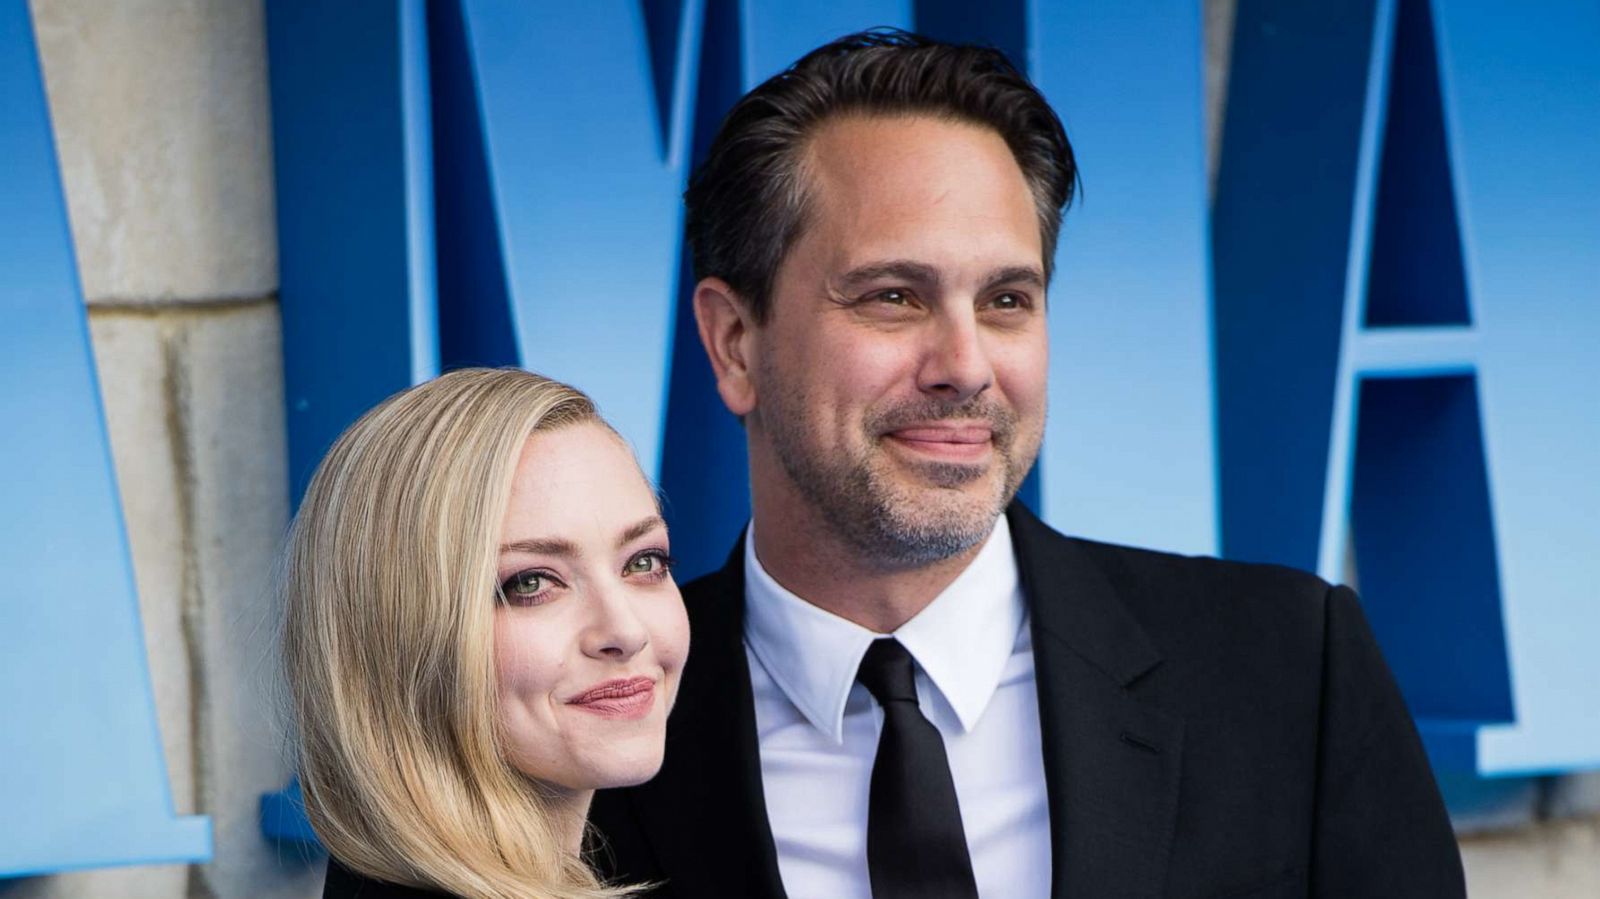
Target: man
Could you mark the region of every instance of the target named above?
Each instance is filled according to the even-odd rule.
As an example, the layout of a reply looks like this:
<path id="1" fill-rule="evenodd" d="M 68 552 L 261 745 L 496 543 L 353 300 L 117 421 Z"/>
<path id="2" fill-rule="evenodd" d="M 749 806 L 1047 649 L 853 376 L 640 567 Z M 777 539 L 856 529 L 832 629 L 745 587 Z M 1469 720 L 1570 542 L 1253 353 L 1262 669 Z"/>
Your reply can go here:
<path id="1" fill-rule="evenodd" d="M 723 400 L 747 429 L 752 525 L 723 570 L 685 587 L 694 640 L 659 777 L 644 786 L 597 796 L 591 818 L 604 839 L 596 860 L 620 882 L 657 882 L 659 895 L 679 897 L 1396 897 L 1464 895 L 1459 856 L 1421 745 L 1351 592 L 1287 569 L 1186 558 L 1063 538 L 1011 500 L 1039 450 L 1046 403 L 1046 292 L 1060 219 L 1076 179 L 1070 146 L 1049 105 L 997 52 L 881 32 L 853 35 L 815 51 L 735 105 L 686 195 L 699 329 Z"/>

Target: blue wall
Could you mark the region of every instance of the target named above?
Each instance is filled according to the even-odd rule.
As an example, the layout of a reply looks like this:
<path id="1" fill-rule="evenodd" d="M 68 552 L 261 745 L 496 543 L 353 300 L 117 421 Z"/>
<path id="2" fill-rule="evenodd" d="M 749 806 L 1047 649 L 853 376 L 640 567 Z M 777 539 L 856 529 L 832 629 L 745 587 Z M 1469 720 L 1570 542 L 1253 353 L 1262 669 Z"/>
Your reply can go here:
<path id="1" fill-rule="evenodd" d="M 999 3 L 982 14 L 956 2 L 793 3 L 717 0 L 541 6 L 471 0 L 433 5 L 425 52 L 388 24 L 401 66 L 430 72 L 441 364 L 518 363 L 575 383 L 594 394 L 659 478 L 689 577 L 718 565 L 747 513 L 742 434 L 715 397 L 689 314 L 678 192 L 729 103 L 807 49 L 849 30 L 884 23 L 1003 46 L 1025 65 L 1062 115 L 1079 154 L 1086 189 L 1065 223 L 1052 302 L 1052 397 L 1044 454 L 1025 495 L 1058 528 L 1104 539 L 1295 565 L 1342 580 L 1352 559 L 1370 614 L 1437 764 L 1473 774 L 1525 773 L 1600 764 L 1599 687 L 1579 633 L 1600 634 L 1594 605 L 1579 594 L 1593 563 L 1580 551 L 1552 563 L 1537 537 L 1600 550 L 1600 524 L 1570 499 L 1595 489 L 1584 468 L 1600 460 L 1595 362 L 1566 349 L 1600 336 L 1594 257 L 1596 177 L 1576 161 L 1595 136 L 1595 10 L 1576 2 L 1542 6 L 1536 21 L 1503 21 L 1471 4 L 1368 0 L 1338 4 L 1239 3 L 1214 206 L 1205 197 L 1199 8 L 1191 4 Z M 330 140 L 299 128 L 295 72 L 326 70 L 328 42 L 297 39 L 306 30 L 352 28 L 347 11 L 309 3 L 273 7 L 274 107 L 280 144 Z M 321 204 L 358 205 L 343 171 L 321 159 L 307 171 L 279 156 L 283 255 L 333 256 L 340 280 L 354 261 L 329 239 Z M 361 408 L 411 381 L 393 376 L 383 385 L 318 379 L 293 392 L 292 465 L 299 485 L 334 434 Z M 346 339 L 329 321 L 345 314 L 314 266 L 296 278 L 286 263 L 282 297 L 289 330 Z M 402 160 L 408 124 L 344 119 L 382 159 Z M 424 108 L 416 82 L 369 70 L 400 109 Z M 318 370 L 340 354 L 290 340 L 288 369 Z M 360 296 L 398 316 L 399 290 Z M 399 230 L 393 211 L 373 203 L 374 230 Z M 315 181 L 315 202 L 298 205 L 297 179 Z M 1495 166 L 1485 188 L 1469 176 L 1475 164 Z"/>
<path id="2" fill-rule="evenodd" d="M 1581 2 L 1540 4 L 1536 12 L 1480 3 L 1414 0 L 1305 4 L 1244 0 L 1239 7 L 1213 219 L 1218 420 L 1224 554 L 1287 563 L 1339 578 L 1351 553 L 1366 608 L 1438 768 L 1490 775 L 1549 772 L 1600 765 L 1600 679 L 1594 650 L 1600 619 L 1592 588 L 1599 554 L 1600 360 L 1591 350 L 1600 338 L 1600 177 L 1589 160 L 1600 137 L 1600 8 Z"/>
<path id="3" fill-rule="evenodd" d="M 174 815 L 146 662 L 144 636 L 89 340 L 85 308 L 79 289 L 41 75 L 26 4 L 0 3 L 0 280 L 0 503 L 0 741 L 0 877 L 97 865 L 205 860 L 212 850 L 209 820 Z"/>
<path id="4" fill-rule="evenodd" d="M 1298 565 L 1340 580 L 1352 559 L 1369 613 L 1440 771 L 1499 776 L 1600 767 L 1600 605 L 1592 597 L 1600 549 L 1600 254 L 1600 174 L 1590 157 L 1600 140 L 1600 7 L 1571 0 L 1520 11 L 1462 0 L 1364 0 L 1328 5 L 1239 0 L 1215 201 L 1206 198 L 1199 7 L 1193 3 L 997 2 L 980 15 L 954 0 L 874 0 L 852 4 L 766 0 L 600 0 L 578 4 L 409 0 L 359 5 L 283 0 L 268 7 L 292 490 L 297 497 L 332 437 L 381 397 L 455 365 L 521 363 L 589 390 L 660 481 L 687 575 L 718 565 L 747 513 L 743 436 L 717 400 L 691 322 L 678 195 L 723 112 L 738 95 L 814 45 L 861 26 L 892 24 L 1007 48 L 1057 106 L 1078 151 L 1086 190 L 1065 222 L 1051 304 L 1051 405 L 1044 454 L 1025 495 L 1058 528 L 1103 539 Z M 205 822 L 171 815 L 131 581 L 27 14 L 17 5 L 0 14 L 0 141 L 4 141 L 0 300 L 8 313 L 0 413 L 12 425 L 0 447 L 8 585 L 0 596 L 0 710 L 14 739 L 0 742 L 0 792 L 15 813 L 0 819 L 0 875 L 95 864 L 203 858 L 210 849 Z M 273 834 L 303 838 L 288 794 L 266 803 Z M 98 590 L 62 593 L 92 556 Z"/>

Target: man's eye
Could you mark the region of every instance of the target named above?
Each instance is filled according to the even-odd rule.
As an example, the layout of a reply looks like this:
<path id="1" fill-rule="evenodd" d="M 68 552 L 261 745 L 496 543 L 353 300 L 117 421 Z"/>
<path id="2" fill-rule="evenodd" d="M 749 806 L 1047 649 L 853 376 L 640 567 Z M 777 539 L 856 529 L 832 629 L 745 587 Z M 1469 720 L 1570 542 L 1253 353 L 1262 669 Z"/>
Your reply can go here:
<path id="1" fill-rule="evenodd" d="M 877 301 L 891 305 L 903 306 L 911 303 L 912 295 L 909 291 L 898 289 L 887 289 L 874 294 L 872 298 Z"/>
<path id="2" fill-rule="evenodd" d="M 991 308 L 1006 310 L 1022 309 L 1027 307 L 1027 300 L 1022 294 L 1008 292 L 996 296 L 991 302 Z"/>

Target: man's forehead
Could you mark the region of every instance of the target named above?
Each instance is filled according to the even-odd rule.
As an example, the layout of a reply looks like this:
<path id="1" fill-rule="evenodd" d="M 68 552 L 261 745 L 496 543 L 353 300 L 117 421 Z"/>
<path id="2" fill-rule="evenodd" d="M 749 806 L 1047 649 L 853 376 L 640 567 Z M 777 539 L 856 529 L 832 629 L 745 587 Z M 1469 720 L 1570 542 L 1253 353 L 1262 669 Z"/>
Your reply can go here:
<path id="1" fill-rule="evenodd" d="M 926 116 L 847 116 L 824 125 L 809 146 L 796 172 L 807 209 L 807 227 L 824 218 L 834 225 L 860 225 L 879 235 L 887 227 L 918 228 L 917 218 L 938 217 L 953 207 L 981 217 L 1036 216 L 1030 185 L 1003 138 L 990 128 Z M 992 226 L 995 222 L 973 222 L 974 227 Z"/>
<path id="2" fill-rule="evenodd" d="M 807 134 L 800 158 L 799 172 L 819 184 L 833 180 L 850 181 L 875 180 L 942 157 L 970 154 L 978 148 L 1009 160 L 1018 178 L 1026 182 L 1002 135 L 986 125 L 928 114 L 913 113 L 850 113 L 832 116 Z"/>
<path id="3" fill-rule="evenodd" d="M 849 284 L 884 277 L 910 284 L 985 285 L 1002 282 L 1016 286 L 1045 281 L 1042 244 L 1032 192 L 1002 136 L 986 126 L 924 114 L 851 114 L 836 117 L 818 127 L 799 170 L 806 211 L 801 229 L 779 265 L 779 282 L 787 271 L 815 285 L 811 278 L 822 277 L 831 289 L 848 290 Z"/>

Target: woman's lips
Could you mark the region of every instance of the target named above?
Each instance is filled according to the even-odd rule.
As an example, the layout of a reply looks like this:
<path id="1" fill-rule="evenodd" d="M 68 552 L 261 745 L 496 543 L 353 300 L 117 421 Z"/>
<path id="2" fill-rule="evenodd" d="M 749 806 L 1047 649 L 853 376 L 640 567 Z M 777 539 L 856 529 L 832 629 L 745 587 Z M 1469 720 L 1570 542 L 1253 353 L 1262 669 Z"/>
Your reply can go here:
<path id="1" fill-rule="evenodd" d="M 568 701 L 569 705 L 581 710 L 607 718 L 627 719 L 643 717 L 653 706 L 655 694 L 655 679 L 641 676 L 632 678 L 611 680 L 596 685 Z"/>

